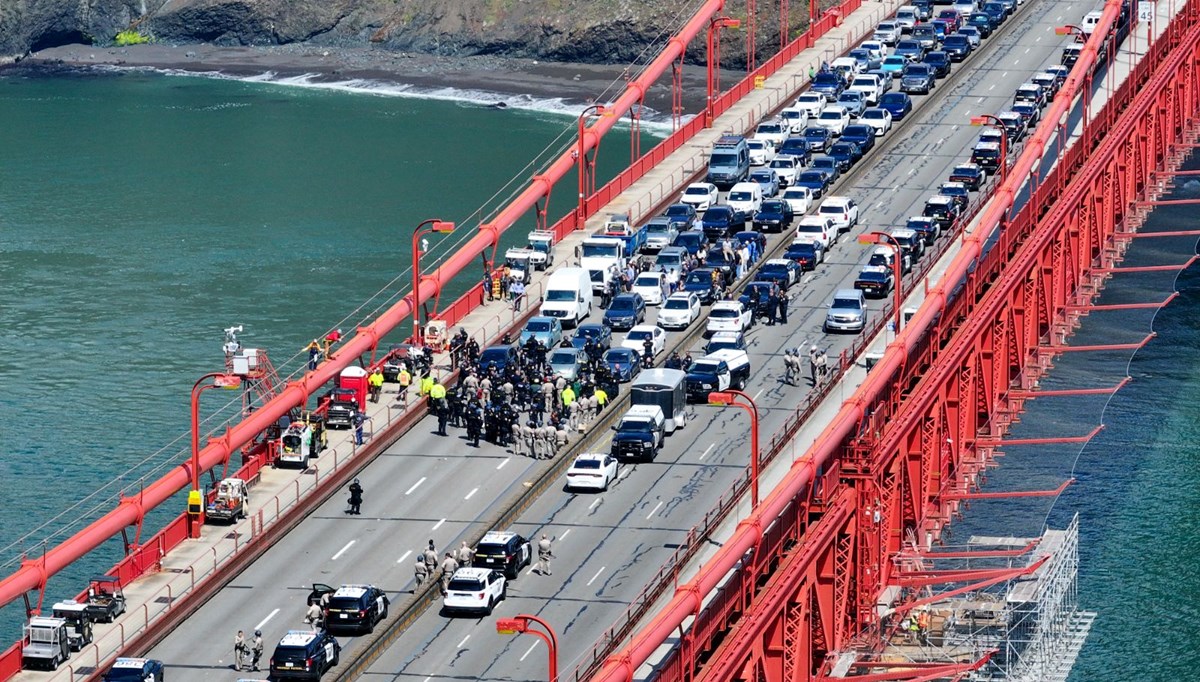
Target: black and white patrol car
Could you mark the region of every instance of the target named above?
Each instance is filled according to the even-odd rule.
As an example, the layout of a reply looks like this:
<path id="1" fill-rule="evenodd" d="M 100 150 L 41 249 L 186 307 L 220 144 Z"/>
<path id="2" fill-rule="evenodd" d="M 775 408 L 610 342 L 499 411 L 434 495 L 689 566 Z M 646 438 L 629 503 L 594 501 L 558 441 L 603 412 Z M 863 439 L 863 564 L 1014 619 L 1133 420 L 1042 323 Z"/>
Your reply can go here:
<path id="1" fill-rule="evenodd" d="M 319 680 L 324 673 L 339 663 L 341 647 L 336 639 L 325 630 L 294 630 L 286 633 L 280 641 L 270 659 L 269 669 L 271 678 L 275 680 L 294 679 Z"/>
<path id="2" fill-rule="evenodd" d="M 103 678 L 104 682 L 162 682 L 164 675 L 164 664 L 160 660 L 140 658 L 118 658 Z"/>
<path id="3" fill-rule="evenodd" d="M 530 540 L 516 533 L 508 531 L 490 531 L 478 542 L 473 560 L 473 566 L 501 571 L 510 580 L 517 578 L 521 569 L 531 564 L 532 553 Z"/>
<path id="4" fill-rule="evenodd" d="M 346 630 L 367 633 L 371 632 L 376 624 L 387 617 L 389 601 L 385 593 L 380 589 L 372 585 L 343 585 L 332 594 L 324 611 L 326 628 L 330 630 Z"/>

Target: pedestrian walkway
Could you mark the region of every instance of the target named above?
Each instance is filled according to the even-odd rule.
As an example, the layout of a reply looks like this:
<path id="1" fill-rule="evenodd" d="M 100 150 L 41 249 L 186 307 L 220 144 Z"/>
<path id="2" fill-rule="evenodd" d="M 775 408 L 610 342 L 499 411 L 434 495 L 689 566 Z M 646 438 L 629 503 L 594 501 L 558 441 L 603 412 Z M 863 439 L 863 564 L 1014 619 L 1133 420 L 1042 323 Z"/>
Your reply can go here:
<path id="1" fill-rule="evenodd" d="M 77 653 L 55 673 L 23 671 L 15 680 L 71 680 L 97 672 L 148 630 L 159 625 L 192 593 L 242 554 L 256 551 L 255 540 L 270 531 L 296 507 L 309 502 L 322 483 L 348 466 L 357 468 L 388 444 L 373 439 L 424 406 L 415 400 L 416 387 L 410 388 L 408 402 L 397 402 L 395 384 L 385 384 L 380 403 L 367 403 L 366 444 L 355 446 L 352 431 L 328 431 L 328 448 L 303 471 L 265 468 L 250 482 L 249 518 L 229 526 L 205 525 L 199 539 L 185 541 L 161 559 L 153 570 L 124 588 L 128 611 L 113 624 L 96 624 L 93 643 Z M 662 204 L 669 202 L 704 169 L 713 141 L 722 134 L 748 132 L 764 116 L 787 105 L 807 83 L 809 71 L 834 58 L 868 35 L 876 24 L 901 4 L 901 0 L 889 0 L 863 6 L 764 82 L 764 87 L 750 92 L 705 130 L 663 161 L 590 219 L 586 229 L 570 234 L 556 245 L 556 267 L 576 265 L 572 255 L 585 236 L 599 228 L 610 213 L 628 213 L 638 225 Z M 549 271 L 535 274 L 522 303 L 517 309 L 505 301 L 488 302 L 478 307 L 457 323 L 484 347 L 532 314 L 539 304 Z M 443 352 L 435 356 L 438 379 L 449 375 L 449 355 Z M 47 596 L 47 606 L 61 598 Z"/>

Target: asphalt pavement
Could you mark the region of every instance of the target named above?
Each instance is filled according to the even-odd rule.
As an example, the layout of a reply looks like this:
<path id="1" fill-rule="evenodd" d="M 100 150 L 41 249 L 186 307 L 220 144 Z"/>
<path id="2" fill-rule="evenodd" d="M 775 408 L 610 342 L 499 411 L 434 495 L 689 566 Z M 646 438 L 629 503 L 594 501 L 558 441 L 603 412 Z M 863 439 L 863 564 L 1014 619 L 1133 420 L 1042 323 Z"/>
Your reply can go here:
<path id="1" fill-rule="evenodd" d="M 553 575 L 541 576 L 523 571 L 491 618 L 446 618 L 433 608 L 414 621 L 366 673 L 370 678 L 511 680 L 543 678 L 546 652 L 534 638 L 496 634 L 494 619 L 524 613 L 538 615 L 556 626 L 560 644 L 560 670 L 569 670 L 644 586 L 646 575 L 664 563 L 688 530 L 728 490 L 747 465 L 750 432 L 744 411 L 696 405 L 686 427 L 671 436 L 655 462 L 623 466 L 619 480 L 605 493 L 570 493 L 554 486 L 523 513 L 514 529 L 532 539 L 546 532 L 554 541 Z M 478 449 L 467 446 L 461 429 L 444 438 L 434 434 L 436 421 L 425 419 L 360 474 L 365 491 L 361 516 L 345 516 L 345 497 L 335 495 L 147 654 L 166 661 L 172 680 L 233 680 L 231 641 L 236 630 L 262 629 L 268 655 L 287 629 L 302 629 L 306 595 L 313 584 L 374 583 L 400 603 L 413 589 L 413 562 L 430 538 L 441 552 L 478 533 L 498 504 L 532 480 L 538 463 L 485 443 Z M 855 243 L 856 234 L 902 225 L 906 216 L 915 215 L 954 165 L 966 161 L 979 130 L 969 125 L 970 116 L 1006 110 L 1016 86 L 1045 66 L 1056 62 L 1063 40 L 1052 27 L 1078 20 L 1092 5 L 1043 0 L 1005 24 L 1006 34 L 992 38 L 999 46 L 967 65 L 974 70 L 956 85 L 939 84 L 950 92 L 922 107 L 927 97 L 916 97 L 915 123 L 882 139 L 884 153 L 864 161 L 870 167 L 839 183 L 834 192 L 856 198 L 863 208 L 860 224 L 831 250 L 825 263 L 793 288 L 788 325 L 756 325 L 747 335 L 753 372 L 745 391 L 759 404 L 763 436 L 775 432 L 810 389 L 807 380 L 795 387 L 782 383 L 784 349 L 817 343 L 834 359 L 855 337 L 823 335 L 824 308 L 835 288 L 850 286 L 871 248 Z M 340 637 L 347 661 L 363 638 Z"/>

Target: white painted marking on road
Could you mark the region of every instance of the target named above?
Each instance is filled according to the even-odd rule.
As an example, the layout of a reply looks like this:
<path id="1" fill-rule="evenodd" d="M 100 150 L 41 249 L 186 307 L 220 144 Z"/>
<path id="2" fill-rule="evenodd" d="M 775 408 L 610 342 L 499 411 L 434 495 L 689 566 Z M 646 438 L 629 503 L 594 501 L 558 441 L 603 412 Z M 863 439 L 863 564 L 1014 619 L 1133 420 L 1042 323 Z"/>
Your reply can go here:
<path id="1" fill-rule="evenodd" d="M 618 476 L 618 480 L 621 480 L 628 476 L 632 471 L 632 467 L 626 467 L 621 470 Z"/>
<path id="2" fill-rule="evenodd" d="M 945 140 L 944 136 L 943 138 L 938 139 L 934 146 L 939 146 L 943 144 Z"/>
<path id="3" fill-rule="evenodd" d="M 468 634 L 460 641 L 456 648 L 462 648 L 469 639 L 471 635 Z"/>
<path id="4" fill-rule="evenodd" d="M 430 529 L 435 531 L 439 528 L 445 523 L 446 519 L 444 518 L 440 520 Z"/>
<path id="5" fill-rule="evenodd" d="M 558 540 L 564 540 L 571 531 L 573 529 L 568 529 L 560 536 L 559 536 Z"/>
<path id="6" fill-rule="evenodd" d="M 657 512 L 663 505 L 663 501 L 660 500 L 655 507 L 646 518 L 648 520 L 654 516 Z"/>
<path id="7" fill-rule="evenodd" d="M 259 630 L 276 615 L 280 612 L 280 608 L 276 608 L 267 616 L 255 626 L 254 630 Z"/>
<path id="8" fill-rule="evenodd" d="M 911 168 L 908 174 L 911 175 L 915 174 L 917 171 L 917 169 L 915 168 Z"/>
<path id="9" fill-rule="evenodd" d="M 409 550 L 401 557 L 397 560 L 396 564 L 401 564 L 412 554 L 412 550 Z"/>
<path id="10" fill-rule="evenodd" d="M 597 497 L 589 507 L 589 511 L 593 510 L 600 504 L 601 500 L 601 498 Z"/>
<path id="11" fill-rule="evenodd" d="M 499 470 L 505 467 L 510 460 L 512 458 L 506 458 L 497 465 L 496 470 Z"/>
<path id="12" fill-rule="evenodd" d="M 471 499 L 476 492 L 478 492 L 479 488 L 478 487 L 473 489 L 465 496 L 464 500 L 468 500 Z"/>
<path id="13" fill-rule="evenodd" d="M 716 444 L 715 442 L 707 447 L 704 452 L 700 455 L 698 459 L 702 461 L 712 451 Z"/>
<path id="14" fill-rule="evenodd" d="M 526 657 L 528 657 L 536 648 L 540 642 L 540 640 L 536 640 L 519 660 L 524 661 Z"/>
<path id="15" fill-rule="evenodd" d="M 424 483 L 428 479 L 425 477 L 423 477 L 418 481 L 411 487 L 407 490 L 405 494 L 408 495 L 412 494 L 418 487 Z"/>
<path id="16" fill-rule="evenodd" d="M 985 97 L 982 97 L 982 96 L 978 98 L 977 103 L 983 103 L 985 99 Z"/>
<path id="17" fill-rule="evenodd" d="M 881 201 L 876 203 L 876 209 L 882 208 L 884 206 L 884 202 Z"/>
<path id="18" fill-rule="evenodd" d="M 607 567 L 601 567 L 596 573 L 591 580 L 588 581 L 587 585 L 590 586 L 601 574 Z"/>
<path id="19" fill-rule="evenodd" d="M 347 550 L 357 542 L 356 540 L 351 540 L 340 550 L 330 559 L 335 561 L 341 557 Z"/>
<path id="20" fill-rule="evenodd" d="M 1026 55 L 1027 54 L 1031 51 L 1031 47 L 1027 47 L 1027 49 L 1025 51 Z"/>
<path id="21" fill-rule="evenodd" d="M 761 389 L 753 396 L 753 400 L 758 400 L 759 396 L 765 391 L 765 387 Z"/>
<path id="22" fill-rule="evenodd" d="M 960 127 L 959 124 L 954 124 L 952 127 L 952 131 L 958 131 L 956 130 Z M 970 114 L 969 110 L 967 113 L 968 117 Z"/>
<path id="23" fill-rule="evenodd" d="M 1001 77 L 1002 78 L 1006 78 L 1008 74 L 1008 72 L 1004 72 Z"/>
<path id="24" fill-rule="evenodd" d="M 1059 15 L 1056 19 L 1055 21 L 1057 22 L 1062 20 L 1062 15 Z"/>
<path id="25" fill-rule="evenodd" d="M 988 87 L 989 91 L 994 89 L 995 88 L 995 84 L 993 84 Z"/>

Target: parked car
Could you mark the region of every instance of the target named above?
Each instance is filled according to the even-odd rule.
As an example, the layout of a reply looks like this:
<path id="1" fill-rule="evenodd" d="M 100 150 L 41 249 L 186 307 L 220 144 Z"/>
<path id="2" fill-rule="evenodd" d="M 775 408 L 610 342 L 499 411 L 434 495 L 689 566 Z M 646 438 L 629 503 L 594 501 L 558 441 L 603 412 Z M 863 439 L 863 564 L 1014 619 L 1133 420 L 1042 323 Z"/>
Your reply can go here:
<path id="1" fill-rule="evenodd" d="M 820 114 L 824 109 L 828 101 L 824 94 L 817 92 L 807 92 L 800 95 L 799 96 L 793 106 L 804 109 L 807 113 L 810 119 L 814 118 Z"/>
<path id="2" fill-rule="evenodd" d="M 747 141 L 747 147 L 749 151 L 750 164 L 753 166 L 762 166 L 766 164 L 775 157 L 776 152 L 773 144 L 765 140 L 759 139 L 752 139 Z"/>
<path id="3" fill-rule="evenodd" d="M 718 189 L 714 184 L 705 182 L 703 183 L 693 183 L 687 186 L 680 197 L 680 203 L 690 204 L 695 207 L 699 213 L 718 203 L 719 193 Z"/>
<path id="4" fill-rule="evenodd" d="M 847 90 L 840 94 L 836 102 L 837 106 L 842 107 L 850 118 L 856 118 L 867 106 L 867 100 L 865 95 L 862 91 L 856 90 Z M 822 125 L 827 125 L 826 122 L 832 120 L 826 116 L 827 112 L 818 117 L 818 123 Z"/>
<path id="5" fill-rule="evenodd" d="M 838 160 L 841 170 L 848 171 L 851 166 L 862 158 L 863 153 L 860 147 L 856 144 L 852 142 L 843 140 L 831 146 L 828 155 Z"/>
<path id="6" fill-rule="evenodd" d="M 893 55 L 903 57 L 907 59 L 909 63 L 919 62 L 924 57 L 925 49 L 919 41 L 915 39 L 905 39 L 898 42 L 893 52 Z"/>
<path id="7" fill-rule="evenodd" d="M 666 274 L 662 272 L 647 271 L 637 275 L 632 285 L 633 292 L 641 295 L 647 306 L 661 305 L 666 295 L 664 292 L 666 288 Z"/>
<path id="8" fill-rule="evenodd" d="M 845 128 L 850 123 L 851 117 L 849 112 L 844 106 L 832 105 L 825 109 L 816 119 L 816 125 L 826 128 L 832 133 L 834 137 L 840 136 Z"/>
<path id="9" fill-rule="evenodd" d="M 824 171 L 810 169 L 803 172 L 797 177 L 796 186 L 808 188 L 811 194 L 814 199 L 819 198 L 825 193 L 830 183 L 828 175 Z"/>
<path id="10" fill-rule="evenodd" d="M 645 341 L 649 340 L 652 353 L 656 356 L 665 350 L 666 332 L 658 326 L 643 324 L 635 327 L 629 331 L 621 342 L 621 347 L 635 349 L 642 355 L 645 348 Z"/>
<path id="11" fill-rule="evenodd" d="M 894 45 L 900 38 L 902 34 L 902 28 L 900 24 L 892 21 L 884 21 L 877 26 L 873 33 L 873 38 L 889 46 Z"/>
<path id="12" fill-rule="evenodd" d="M 767 168 L 752 170 L 749 177 L 749 181 L 758 183 L 761 189 L 763 200 L 774 197 L 778 194 L 781 185 L 779 177 L 773 169 Z"/>
<path id="13" fill-rule="evenodd" d="M 646 316 L 646 304 L 641 295 L 633 292 L 621 293 L 614 297 L 604 315 L 603 319 L 604 323 L 614 330 L 620 331 L 629 329 L 643 322 Z"/>
<path id="14" fill-rule="evenodd" d="M 856 201 L 848 197 L 831 195 L 825 199 L 818 211 L 817 216 L 829 219 L 836 231 L 835 236 L 847 232 L 857 225 L 859 220 L 859 207 Z"/>
<path id="15" fill-rule="evenodd" d="M 771 199 L 763 202 L 759 210 L 753 218 L 754 229 L 766 232 L 782 232 L 790 228 L 794 219 L 794 214 L 791 204 L 781 199 Z"/>
<path id="16" fill-rule="evenodd" d="M 521 332 L 519 342 L 523 346 L 531 337 L 548 349 L 555 346 L 562 340 L 563 330 L 561 322 L 558 318 L 550 317 L 535 316 L 530 318 Z"/>
<path id="17" fill-rule="evenodd" d="M 843 165 L 838 159 L 828 154 L 814 156 L 809 166 L 810 170 L 818 170 L 824 172 L 828 177 L 829 185 L 835 182 L 839 179 Z"/>
<path id="18" fill-rule="evenodd" d="M 802 167 L 801 163 L 794 156 L 788 155 L 776 156 L 770 163 L 769 168 L 776 173 L 781 189 L 789 187 L 794 183 L 795 177 Z M 800 139 L 801 143 L 806 145 L 807 141 Z"/>
<path id="19" fill-rule="evenodd" d="M 771 162 L 770 167 L 777 168 L 777 163 L 781 157 L 790 157 L 796 165 L 802 165 L 806 164 L 811 153 L 809 147 L 809 142 L 806 132 L 812 128 L 809 128 L 799 136 L 788 138 L 779 150 L 775 160 Z M 817 130 L 823 130 L 821 127 Z"/>
<path id="20" fill-rule="evenodd" d="M 571 341 L 573 347 L 583 349 L 587 341 L 592 340 L 601 350 L 606 350 L 611 347 L 612 335 L 612 330 L 608 325 L 599 323 L 580 324 L 576 329 Z"/>
<path id="21" fill-rule="evenodd" d="M 496 605 L 507 598 L 506 579 L 501 572 L 488 568 L 467 567 L 458 569 L 449 579 L 443 599 L 443 613 L 450 614 L 462 612 L 477 613 L 484 615 L 491 615 Z"/>
<path id="22" fill-rule="evenodd" d="M 819 243 L 812 241 L 797 241 L 788 246 L 784 253 L 784 257 L 793 261 L 804 271 L 812 270 L 824 260 L 824 250 Z"/>
<path id="23" fill-rule="evenodd" d="M 821 245 L 823 251 L 828 252 L 829 248 L 836 242 L 839 233 L 831 218 L 827 216 L 806 216 L 798 222 L 795 242 L 808 241 L 816 242 Z"/>
<path id="24" fill-rule="evenodd" d="M 955 166 L 952 170 L 949 176 L 949 180 L 962 183 L 971 191 L 978 191 L 982 185 L 986 180 L 987 175 L 983 168 L 977 164 L 973 163 L 966 163 Z"/>
<path id="25" fill-rule="evenodd" d="M 910 95 L 900 92 L 889 93 L 885 94 L 880 100 L 879 106 L 887 111 L 891 114 L 893 121 L 897 121 L 901 120 L 912 111 L 912 101 Z"/>
<path id="26" fill-rule="evenodd" d="M 616 458 L 609 454 L 585 453 L 578 456 L 566 473 L 566 487 L 571 490 L 581 490 L 606 491 L 618 475 L 618 463 Z"/>
<path id="27" fill-rule="evenodd" d="M 641 365 L 639 352 L 633 349 L 617 347 L 607 350 L 601 359 L 607 367 L 615 380 L 620 383 L 625 383 L 631 381 L 639 373 Z"/>
<path id="28" fill-rule="evenodd" d="M 664 303 L 657 316 L 656 323 L 665 329 L 685 329 L 701 316 L 701 305 L 699 297 L 694 293 L 682 291 L 670 295 Z"/>
<path id="29" fill-rule="evenodd" d="M 923 63 L 909 65 L 905 70 L 900 82 L 900 90 L 905 94 L 928 94 L 935 86 L 935 79 L 933 67 Z"/>
<path id="30" fill-rule="evenodd" d="M 804 131 L 804 139 L 807 143 L 809 150 L 815 152 L 824 152 L 833 142 L 833 132 L 824 126 L 811 126 Z"/>
<path id="31" fill-rule="evenodd" d="M 812 203 L 812 197 L 811 190 L 805 187 L 790 187 L 782 193 L 781 198 L 784 202 L 788 203 L 792 209 L 793 216 L 802 215 L 808 211 Z"/>
<path id="32" fill-rule="evenodd" d="M 581 374 L 589 361 L 588 355 L 582 350 L 572 347 L 570 348 L 557 348 L 552 350 L 547 360 L 551 373 L 570 382 L 575 381 Z"/>
<path id="33" fill-rule="evenodd" d="M 849 142 L 853 143 L 859 147 L 864 155 L 870 152 L 874 147 L 877 134 L 875 128 L 865 123 L 858 123 L 847 127 L 842 136 L 842 142 Z"/>
<path id="34" fill-rule="evenodd" d="M 950 75 L 951 71 L 951 61 L 949 55 L 944 51 L 938 50 L 927 53 L 921 63 L 929 66 L 932 70 L 933 75 L 936 80 Z"/>
<path id="35" fill-rule="evenodd" d="M 863 124 L 871 126 L 874 130 L 876 136 L 881 136 L 890 131 L 892 125 L 893 117 L 889 111 L 880 107 L 874 107 L 866 110 L 860 118 L 860 120 Z"/>
<path id="36" fill-rule="evenodd" d="M 960 62 L 966 59 L 974 48 L 968 36 L 958 33 L 946 37 L 942 44 L 942 50 L 952 62 Z"/>
<path id="37" fill-rule="evenodd" d="M 710 304 L 716 299 L 716 290 L 713 277 L 714 268 L 705 267 L 695 269 L 688 273 L 683 282 L 682 290 L 688 292 L 696 294 L 703 304 Z"/>
<path id="38" fill-rule="evenodd" d="M 828 307 L 823 328 L 826 333 L 837 331 L 846 331 L 859 332 L 865 328 L 867 311 L 867 306 L 862 292 L 855 289 L 839 289 L 835 293 Z"/>

